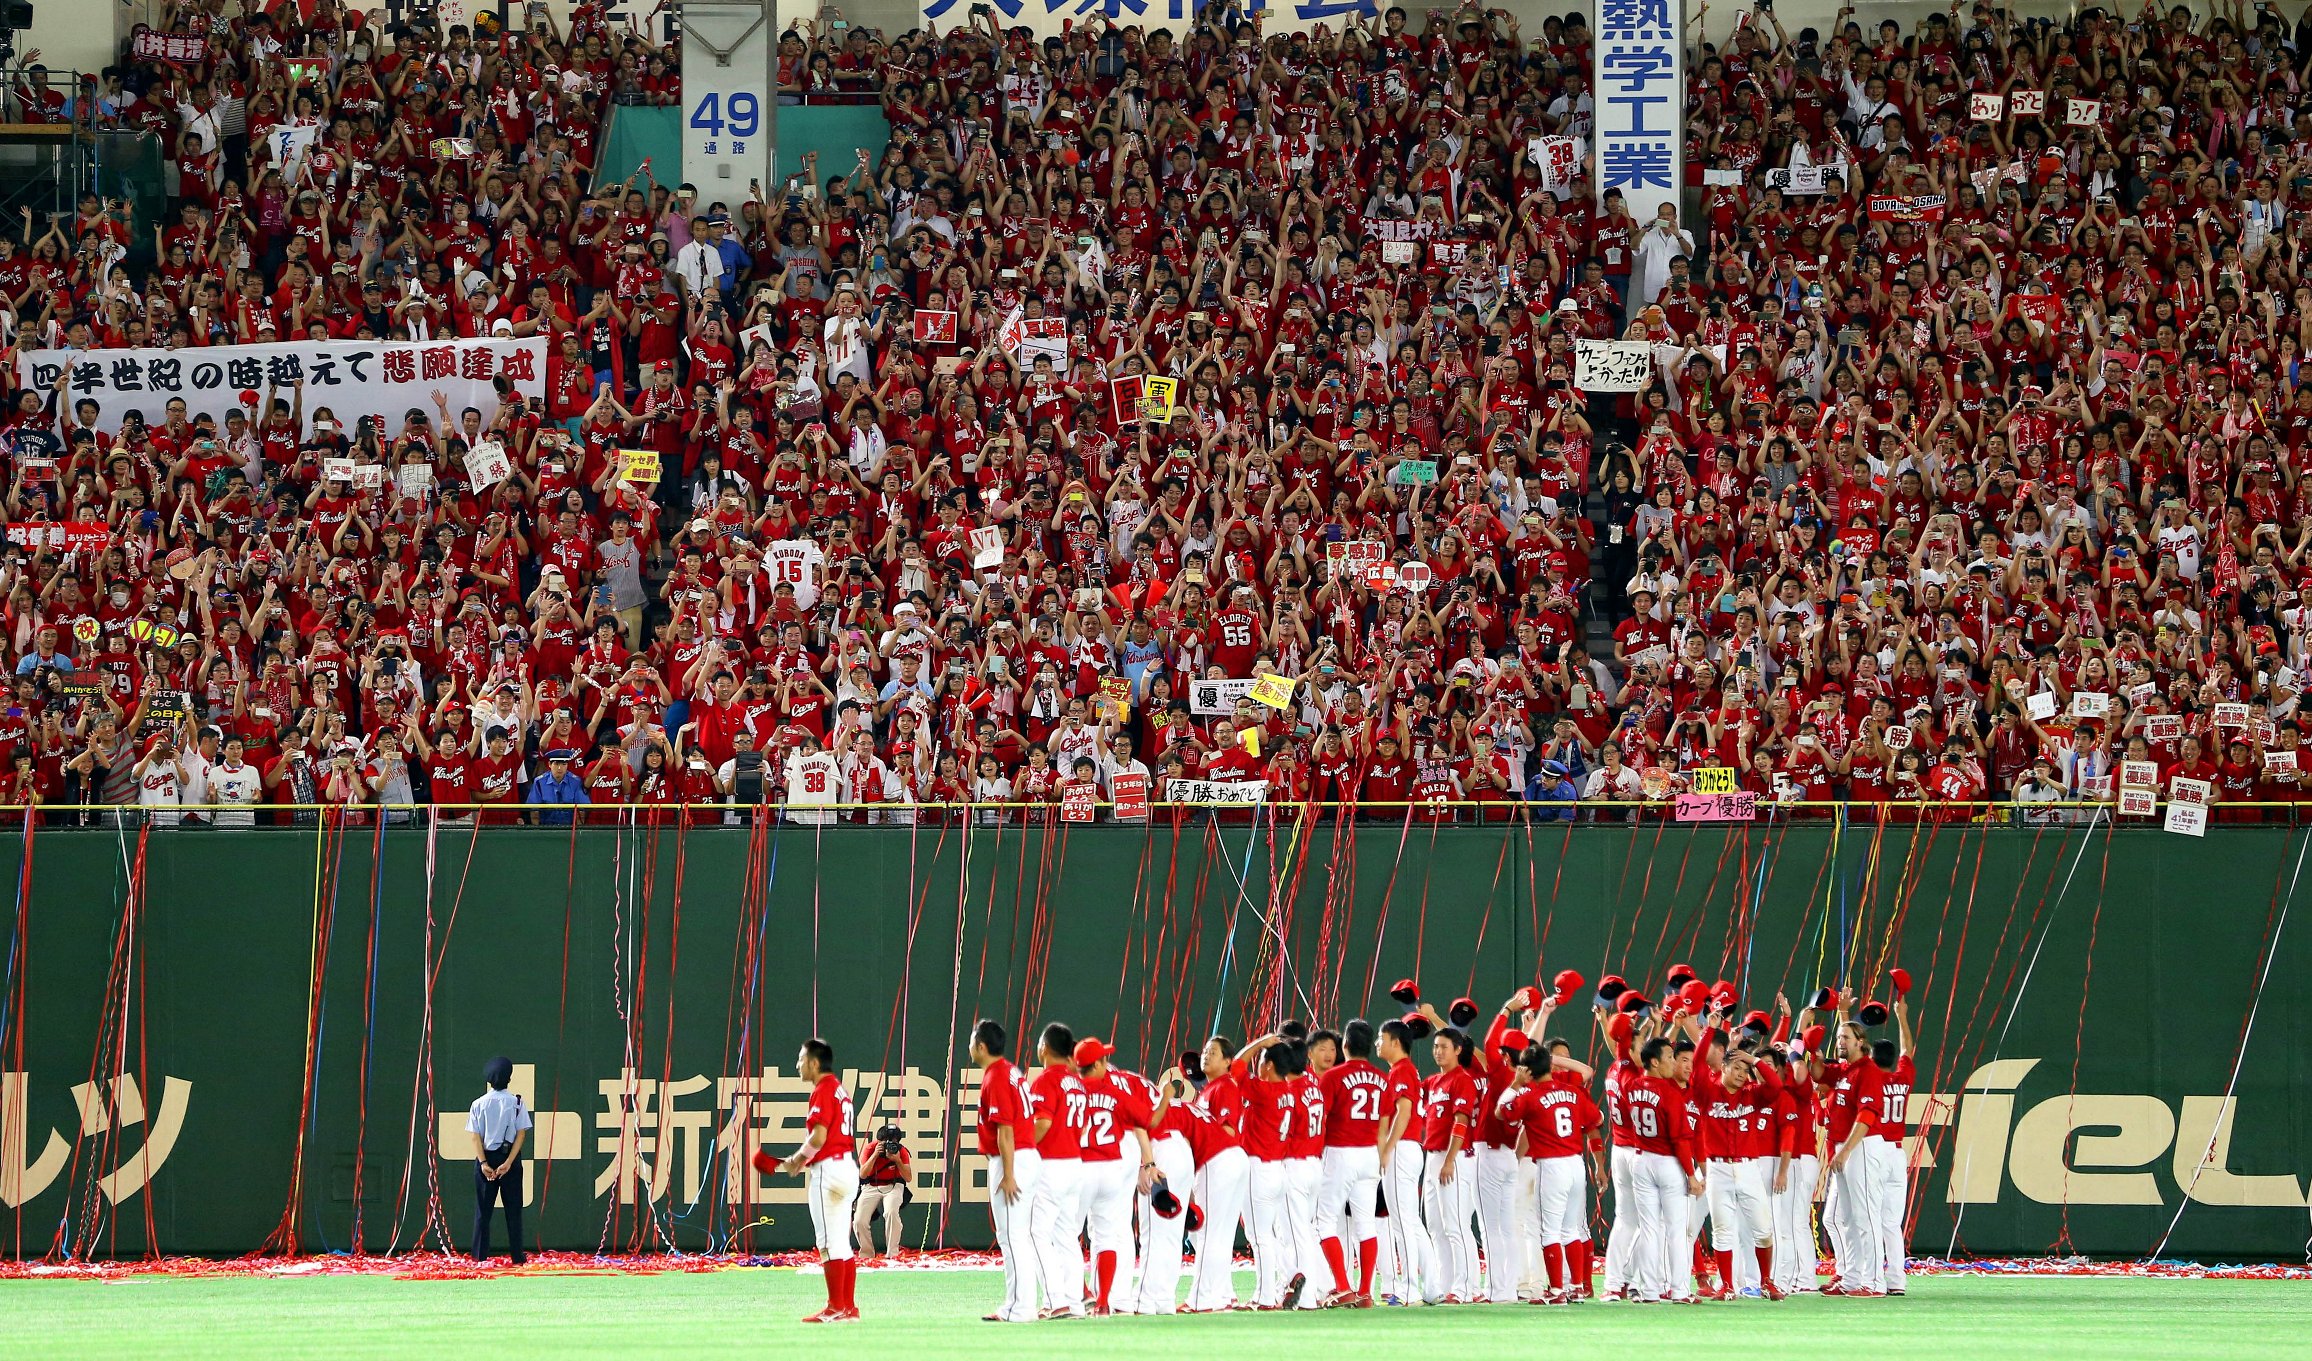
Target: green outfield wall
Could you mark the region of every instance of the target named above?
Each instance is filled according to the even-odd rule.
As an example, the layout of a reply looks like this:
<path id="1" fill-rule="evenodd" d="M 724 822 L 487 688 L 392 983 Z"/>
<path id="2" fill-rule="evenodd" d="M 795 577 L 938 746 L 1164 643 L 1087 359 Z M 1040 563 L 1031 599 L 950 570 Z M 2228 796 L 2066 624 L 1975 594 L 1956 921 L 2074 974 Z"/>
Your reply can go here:
<path id="1" fill-rule="evenodd" d="M 757 1178 L 742 1156 L 761 1142 L 783 1151 L 799 1136 L 796 1042 L 815 1032 L 833 1041 L 864 1122 L 898 1119 L 918 1156 L 910 1242 L 987 1242 L 984 1174 L 966 1151 L 974 1089 L 961 1038 L 976 1014 L 1109 1036 L 1151 1072 L 1216 1028 L 1238 1038 L 1285 1015 L 1388 1015 L 1390 982 L 1413 974 L 1438 1001 L 1468 991 L 1491 1011 L 1514 987 L 1569 967 L 1654 983 L 1673 961 L 1740 984 L 1747 1007 L 1829 983 L 1873 991 L 1893 963 L 1917 976 L 1920 1068 L 1914 1251 L 2031 1254 L 2297 1259 L 2309 1233 L 2304 1173 L 2312 1167 L 2312 1024 L 2301 1001 L 2312 923 L 2286 921 L 2308 841 L 2284 829 L 2222 828 L 2204 841 L 2155 832 L 1826 824 L 1773 827 L 1383 827 L 570 829 L 40 831 L 8 848 L 6 1009 L 0 1012 L 0 1228 L 10 1255 L 389 1250 L 465 1235 L 472 1168 L 462 1120 L 486 1058 L 506 1053 L 537 1116 L 531 1224 L 544 1247 L 778 1249 L 809 1241 L 796 1181 Z M 1586 1013 L 1552 1025 L 1586 1044 Z"/>

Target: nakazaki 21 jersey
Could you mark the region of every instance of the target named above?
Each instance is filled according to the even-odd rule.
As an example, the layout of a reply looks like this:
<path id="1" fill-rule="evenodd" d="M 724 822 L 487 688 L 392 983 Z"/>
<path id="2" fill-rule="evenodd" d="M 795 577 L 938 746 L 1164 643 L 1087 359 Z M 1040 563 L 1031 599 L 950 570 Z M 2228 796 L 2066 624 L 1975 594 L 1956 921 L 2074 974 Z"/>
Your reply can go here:
<path id="1" fill-rule="evenodd" d="M 1377 1066 L 1364 1058 L 1351 1058 L 1326 1071 L 1318 1080 L 1324 1099 L 1324 1147 L 1376 1147 L 1389 1084 L 1387 1076 Z"/>

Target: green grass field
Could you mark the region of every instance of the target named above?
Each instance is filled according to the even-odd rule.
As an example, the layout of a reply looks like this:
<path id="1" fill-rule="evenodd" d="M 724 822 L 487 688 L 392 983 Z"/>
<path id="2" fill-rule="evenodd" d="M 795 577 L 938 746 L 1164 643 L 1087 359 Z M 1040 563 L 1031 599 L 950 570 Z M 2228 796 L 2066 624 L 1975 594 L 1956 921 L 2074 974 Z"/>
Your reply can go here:
<path id="1" fill-rule="evenodd" d="M 1683 1307 L 1590 1304 L 1557 1310 L 1514 1306 L 1098 1320 L 1003 1326 L 978 1321 L 1000 1295 L 1000 1278 L 986 1271 L 865 1271 L 858 1286 L 865 1322 L 809 1329 L 797 1321 L 822 1301 L 820 1278 L 784 1269 L 736 1269 L 703 1274 L 514 1276 L 462 1281 L 408 1281 L 379 1276 L 168 1278 L 0 1282 L 0 1356 L 424 1358 L 489 1354 L 626 1359 L 686 1354 L 780 1355 L 789 1346 L 817 1344 L 813 1353 L 905 1358 L 1219 1358 L 1298 1361 L 1376 1354 L 1511 1357 L 1530 1347 L 1572 1348 L 1580 1356 L 1611 1358 L 1688 1340 L 1744 1357 L 1845 1358 L 1967 1357 L 1973 1361 L 2306 1356 L 2312 1331 L 2312 1288 L 2301 1283 L 2103 1278 L 1913 1277 L 1907 1299 L 1852 1301 L 1808 1297 L 1777 1305 L 1751 1301 Z"/>

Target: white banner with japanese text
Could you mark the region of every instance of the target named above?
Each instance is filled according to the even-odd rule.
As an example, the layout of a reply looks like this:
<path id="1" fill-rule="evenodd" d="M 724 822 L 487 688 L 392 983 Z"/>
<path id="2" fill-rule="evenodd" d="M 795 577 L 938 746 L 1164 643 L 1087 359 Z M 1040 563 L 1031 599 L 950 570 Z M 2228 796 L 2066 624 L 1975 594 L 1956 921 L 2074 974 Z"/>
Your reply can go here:
<path id="1" fill-rule="evenodd" d="M 1593 142 L 1601 207 L 1606 193 L 1619 190 L 1632 216 L 1640 223 L 1652 220 L 1660 203 L 1678 203 L 1682 179 L 1684 94 L 1679 9 L 1668 0 L 1600 0 L 1593 65 L 1596 116 Z"/>
<path id="2" fill-rule="evenodd" d="M 379 417 L 388 435 L 401 431 L 405 414 L 414 408 L 439 421 L 433 394 L 442 395 L 454 419 L 468 407 L 477 409 L 486 425 L 500 407 L 496 379 L 507 379 L 522 398 L 544 396 L 545 340 L 489 339 L 413 343 L 301 342 L 178 349 L 31 350 L 19 355 L 18 374 L 23 386 L 45 392 L 68 370 L 64 396 L 67 412 L 84 400 L 96 401 L 100 428 L 117 430 L 125 413 L 138 411 L 149 424 L 161 424 L 168 401 L 183 398 L 189 417 L 205 414 L 221 420 L 228 411 L 262 402 L 269 388 L 288 401 L 297 382 L 303 382 L 303 414 L 308 423 L 324 407 L 348 431 L 360 416 Z"/>
<path id="3" fill-rule="evenodd" d="M 1098 17 L 1119 28 L 1162 29 L 1179 35 L 1189 32 L 1206 6 L 1199 0 L 925 0 L 920 10 L 927 25 L 936 24 L 943 32 L 973 23 L 972 11 L 984 3 L 1004 30 L 1026 27 L 1039 39 L 1063 34 Z M 1328 23 L 1337 31 L 1361 18 L 1376 18 L 1384 7 L 1376 0 L 1268 0 L 1239 7 L 1239 16 L 1262 10 L 1270 32 Z"/>

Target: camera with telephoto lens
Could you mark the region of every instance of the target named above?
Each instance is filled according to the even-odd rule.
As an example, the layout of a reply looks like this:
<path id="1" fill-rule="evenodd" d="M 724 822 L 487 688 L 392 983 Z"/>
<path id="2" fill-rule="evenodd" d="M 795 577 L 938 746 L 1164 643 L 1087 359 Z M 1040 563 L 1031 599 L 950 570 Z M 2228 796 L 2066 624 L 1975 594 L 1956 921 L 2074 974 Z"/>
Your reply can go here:
<path id="1" fill-rule="evenodd" d="M 877 1130 L 876 1141 L 886 1157 L 895 1157 L 902 1149 L 902 1130 L 895 1124 L 885 1124 Z"/>

